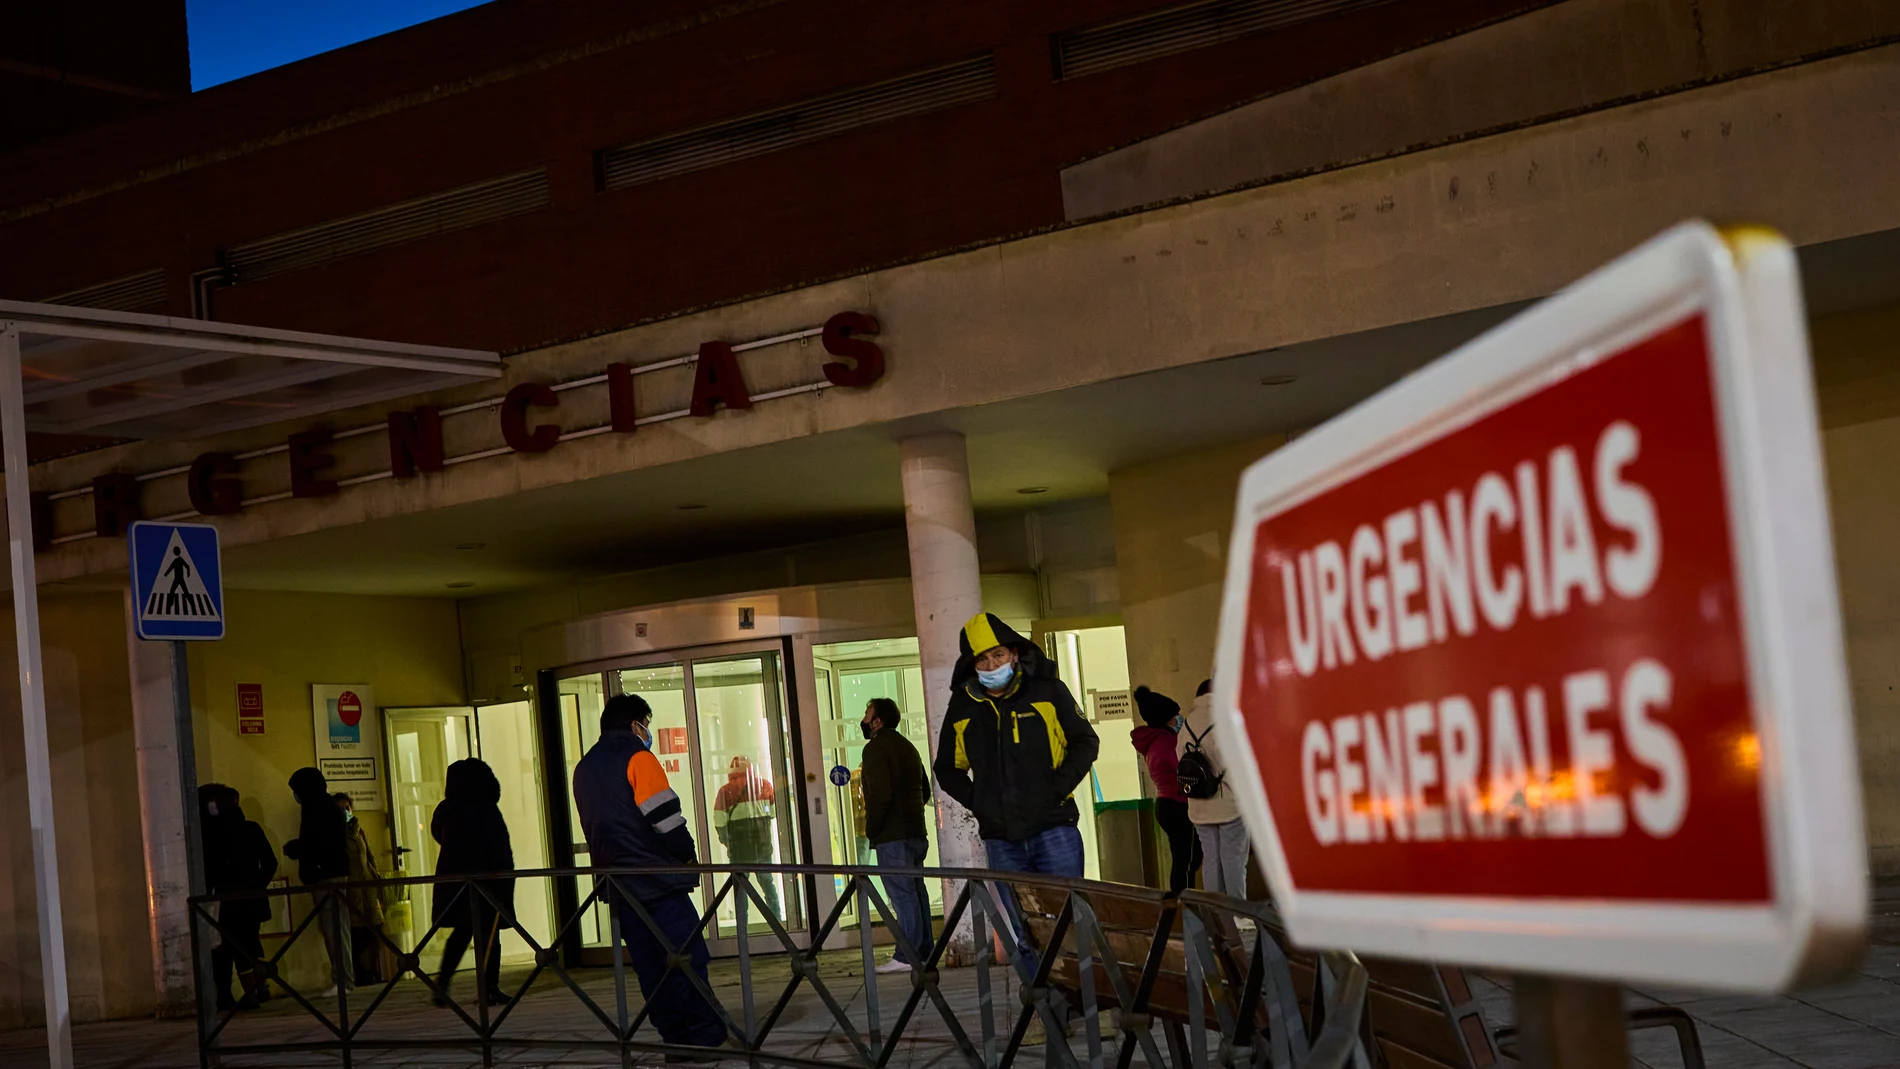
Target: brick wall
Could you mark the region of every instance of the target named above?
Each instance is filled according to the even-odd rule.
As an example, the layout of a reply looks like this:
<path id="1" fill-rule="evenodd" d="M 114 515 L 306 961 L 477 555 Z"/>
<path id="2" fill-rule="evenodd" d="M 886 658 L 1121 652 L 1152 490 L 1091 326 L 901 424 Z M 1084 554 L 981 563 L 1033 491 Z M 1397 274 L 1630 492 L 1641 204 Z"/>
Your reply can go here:
<path id="1" fill-rule="evenodd" d="M 212 266 L 221 247 L 530 166 L 549 169 L 552 204 L 542 211 L 218 293 L 217 319 L 512 350 L 1061 222 L 1060 166 L 1273 90 L 1346 68 L 1536 4 L 1533 0 L 1408 0 L 1066 82 L 1051 77 L 1050 32 L 1155 7 L 1155 0 L 1059 0 L 1033 5 L 984 0 L 954 5 L 889 5 L 866 0 L 742 0 L 724 5 L 501 2 L 216 88 L 152 114 L 0 160 L 0 296 L 31 299 L 161 265 L 167 270 L 170 313 L 189 314 L 188 274 Z M 753 111 L 988 49 L 996 54 L 996 98 L 625 191 L 595 191 L 594 150 Z"/>

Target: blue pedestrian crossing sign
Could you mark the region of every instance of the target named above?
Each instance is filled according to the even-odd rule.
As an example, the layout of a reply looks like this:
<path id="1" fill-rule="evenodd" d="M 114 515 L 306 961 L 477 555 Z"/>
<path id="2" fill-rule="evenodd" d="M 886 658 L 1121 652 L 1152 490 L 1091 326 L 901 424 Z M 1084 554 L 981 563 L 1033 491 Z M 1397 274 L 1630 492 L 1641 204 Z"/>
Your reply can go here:
<path id="1" fill-rule="evenodd" d="M 223 597 L 217 529 L 208 525 L 141 522 L 131 524 L 128 533 L 136 634 L 145 640 L 212 640 L 224 637 Z"/>

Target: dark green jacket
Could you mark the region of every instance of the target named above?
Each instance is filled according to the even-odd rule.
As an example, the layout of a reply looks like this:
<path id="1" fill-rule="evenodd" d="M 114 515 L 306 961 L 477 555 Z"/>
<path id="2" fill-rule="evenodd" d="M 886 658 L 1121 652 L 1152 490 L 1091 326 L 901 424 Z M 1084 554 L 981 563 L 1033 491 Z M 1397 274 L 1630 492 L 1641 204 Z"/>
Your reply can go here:
<path id="1" fill-rule="evenodd" d="M 1098 737 L 1039 648 L 987 613 L 965 626 L 961 658 L 953 675 L 953 690 L 938 744 L 934 770 L 944 791 L 977 816 L 981 838 L 1021 841 L 1054 827 L 1076 825 L 1080 815 L 1072 794 L 1087 776 L 1100 748 Z M 974 675 L 971 628 L 983 632 L 977 643 L 1010 645 L 1018 654 L 1018 671 L 1004 694 L 991 696 Z"/>
<path id="2" fill-rule="evenodd" d="M 866 835 L 871 845 L 902 840 L 927 838 L 925 813 L 928 779 L 918 752 L 910 740 L 893 728 L 885 728 L 867 742 L 862 752 L 861 782 L 866 812 Z"/>

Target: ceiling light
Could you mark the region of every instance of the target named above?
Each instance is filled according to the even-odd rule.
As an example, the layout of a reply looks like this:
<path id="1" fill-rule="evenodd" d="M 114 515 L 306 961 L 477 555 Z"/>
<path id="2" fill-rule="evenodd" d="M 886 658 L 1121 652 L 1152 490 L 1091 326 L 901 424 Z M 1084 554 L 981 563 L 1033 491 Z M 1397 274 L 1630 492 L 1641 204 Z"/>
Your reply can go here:
<path id="1" fill-rule="evenodd" d="M 448 589 L 465 589 L 473 587 L 475 584 L 471 581 L 458 581 L 445 584 Z"/>
<path id="2" fill-rule="evenodd" d="M 1260 378 L 1259 383 L 1264 386 L 1282 386 L 1292 384 L 1298 379 L 1296 375 L 1270 375 Z"/>
<path id="3" fill-rule="evenodd" d="M 1032 486 L 1028 487 L 1019 488 L 1016 492 L 1021 495 L 1037 495 L 1047 493 L 1050 488 L 1046 486 Z"/>
<path id="4" fill-rule="evenodd" d="M 682 503 L 677 506 L 678 509 L 684 511 L 692 511 L 705 509 L 707 506 L 703 503 Z"/>
<path id="5" fill-rule="evenodd" d="M 479 550 L 485 548 L 486 542 L 466 542 L 455 545 L 455 549 L 460 550 Z"/>

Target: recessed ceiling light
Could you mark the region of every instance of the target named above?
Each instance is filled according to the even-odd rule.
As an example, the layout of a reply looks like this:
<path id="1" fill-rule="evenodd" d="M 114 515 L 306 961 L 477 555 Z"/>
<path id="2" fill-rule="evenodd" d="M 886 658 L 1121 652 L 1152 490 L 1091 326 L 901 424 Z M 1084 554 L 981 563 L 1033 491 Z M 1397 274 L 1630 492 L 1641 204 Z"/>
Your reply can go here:
<path id="1" fill-rule="evenodd" d="M 1047 493 L 1050 488 L 1046 486 L 1032 486 L 1028 487 L 1019 488 L 1016 492 L 1021 495 L 1037 495 Z"/>
<path id="2" fill-rule="evenodd" d="M 705 509 L 707 506 L 703 503 L 682 503 L 677 506 L 678 509 L 684 511 L 692 511 Z"/>
<path id="3" fill-rule="evenodd" d="M 1259 383 L 1264 386 L 1282 386 L 1291 384 L 1298 380 L 1296 375 L 1269 375 L 1260 378 Z"/>
<path id="4" fill-rule="evenodd" d="M 475 584 L 471 581 L 458 581 L 445 584 L 448 589 L 464 589 L 473 587 Z"/>
<path id="5" fill-rule="evenodd" d="M 455 545 L 455 549 L 460 550 L 479 550 L 486 547 L 486 542 L 466 542 Z"/>

